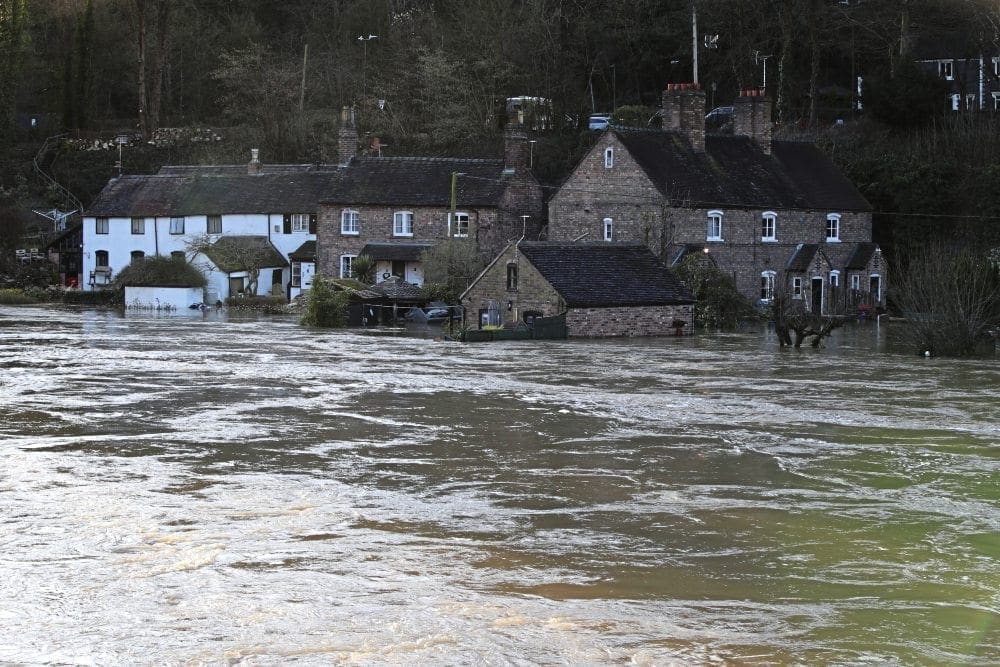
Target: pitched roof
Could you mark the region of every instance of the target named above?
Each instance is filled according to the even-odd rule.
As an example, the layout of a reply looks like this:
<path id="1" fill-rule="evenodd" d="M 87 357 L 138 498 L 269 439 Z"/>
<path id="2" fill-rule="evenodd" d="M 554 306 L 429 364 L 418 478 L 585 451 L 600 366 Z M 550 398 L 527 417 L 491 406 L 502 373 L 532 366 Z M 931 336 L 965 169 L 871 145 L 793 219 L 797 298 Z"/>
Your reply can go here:
<path id="1" fill-rule="evenodd" d="M 862 270 L 866 269 L 870 261 L 878 246 L 873 243 L 858 243 L 855 246 L 851 255 L 846 264 L 846 270 Z"/>
<path id="2" fill-rule="evenodd" d="M 227 273 L 273 267 L 286 267 L 288 263 L 281 254 L 265 236 L 224 236 L 203 250 L 204 254 L 222 271 Z"/>
<path id="3" fill-rule="evenodd" d="M 316 255 L 316 240 L 306 241 L 295 250 L 289 253 L 289 259 L 296 261 L 307 261 L 305 262 L 315 261 Z"/>
<path id="4" fill-rule="evenodd" d="M 248 174 L 244 171 L 238 174 L 199 172 L 180 174 L 134 175 L 121 176 L 110 181 L 87 210 L 88 216 L 117 217 L 144 216 L 142 217 L 246 213 L 302 213 L 315 211 L 321 198 L 331 190 L 331 184 L 337 177 L 337 172 L 322 171 Z"/>
<path id="5" fill-rule="evenodd" d="M 461 173 L 457 180 L 457 202 L 459 206 L 497 206 L 506 184 L 502 160 L 402 157 L 364 157 L 353 160 L 329 193 L 322 199 L 323 203 L 423 206 L 449 206 L 451 198 L 452 173 Z"/>
<path id="6" fill-rule="evenodd" d="M 248 164 L 238 164 L 234 165 L 162 165 L 157 174 L 162 175 L 224 175 L 231 176 L 248 175 Z M 310 172 L 333 173 L 337 172 L 341 167 L 335 165 L 319 164 L 262 164 L 259 168 L 259 174 L 284 174 Z"/>
<path id="7" fill-rule="evenodd" d="M 694 303 L 694 297 L 690 290 L 641 243 L 619 243 L 603 242 L 581 243 L 557 242 L 523 242 L 518 245 L 521 252 L 571 307 L 644 306 Z"/>
<path id="8" fill-rule="evenodd" d="M 772 154 L 765 154 L 751 138 L 744 136 L 707 135 L 705 153 L 694 152 L 685 138 L 675 131 L 622 128 L 610 130 L 626 148 L 656 187 L 668 198 L 677 204 L 688 203 L 697 207 L 730 206 L 757 208 L 844 210 L 871 210 L 871 206 L 831 160 L 810 142 L 772 141 Z"/>
<path id="9" fill-rule="evenodd" d="M 421 254 L 432 247 L 433 243 L 408 243 L 374 242 L 365 245 L 358 255 L 368 255 L 377 260 L 416 261 L 420 260 Z"/>
<path id="10" fill-rule="evenodd" d="M 810 244 L 800 243 L 786 264 L 786 271 L 801 272 L 807 271 L 818 250 L 818 244 Z"/>
<path id="11" fill-rule="evenodd" d="M 397 276 L 391 276 L 391 277 L 377 284 L 370 287 L 369 289 L 382 295 L 388 299 L 396 301 L 420 301 L 424 298 L 422 290 L 419 286 L 406 282 Z"/>

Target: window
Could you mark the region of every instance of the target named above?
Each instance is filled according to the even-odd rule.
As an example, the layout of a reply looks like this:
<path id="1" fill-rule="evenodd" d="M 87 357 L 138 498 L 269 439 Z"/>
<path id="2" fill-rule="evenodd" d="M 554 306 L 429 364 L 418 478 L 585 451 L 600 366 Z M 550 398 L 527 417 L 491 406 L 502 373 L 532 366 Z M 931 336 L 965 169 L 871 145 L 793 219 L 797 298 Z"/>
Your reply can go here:
<path id="1" fill-rule="evenodd" d="M 136 217 L 131 219 L 131 233 L 134 235 L 145 235 L 145 219 Z"/>
<path id="2" fill-rule="evenodd" d="M 507 291 L 517 291 L 518 287 L 518 268 L 516 263 L 509 263 L 507 266 L 507 280 L 506 287 Z"/>
<path id="3" fill-rule="evenodd" d="M 829 284 L 831 288 L 835 289 L 839 287 L 839 271 L 831 271 L 829 275 Z"/>
<path id="4" fill-rule="evenodd" d="M 708 211 L 707 236 L 707 240 L 712 241 L 722 241 L 722 211 Z"/>
<path id="5" fill-rule="evenodd" d="M 413 221 L 413 212 L 405 211 L 394 212 L 394 217 L 393 236 L 413 236 L 413 231 L 412 225 Z"/>
<path id="6" fill-rule="evenodd" d="M 95 233 L 104 235 L 109 234 L 109 221 L 107 217 L 98 217 L 95 221 Z"/>
<path id="7" fill-rule="evenodd" d="M 310 214 L 291 214 L 291 231 L 294 233 L 299 233 L 308 232 L 309 230 Z"/>
<path id="8" fill-rule="evenodd" d="M 860 291 L 860 278 L 861 278 L 859 274 L 852 274 L 850 278 L 851 278 L 851 289 L 855 291 Z"/>
<path id="9" fill-rule="evenodd" d="M 96 267 L 100 268 L 109 267 L 109 252 L 105 250 L 99 250 L 95 252 L 95 263 Z"/>
<path id="10" fill-rule="evenodd" d="M 613 229 L 613 218 L 603 218 L 603 237 L 605 241 L 613 241 L 614 230 Z"/>
<path id="11" fill-rule="evenodd" d="M 993 102 L 993 111 L 1000 111 L 1000 92 L 993 92 L 991 94 Z"/>
<path id="12" fill-rule="evenodd" d="M 802 299 L 802 277 L 793 277 L 792 282 L 792 298 L 797 299 Z"/>
<path id="13" fill-rule="evenodd" d="M 766 271 L 761 274 L 760 291 L 760 297 L 763 302 L 769 302 L 773 299 L 775 279 L 776 273 L 773 271 Z"/>
<path id="14" fill-rule="evenodd" d="M 768 211 L 762 214 L 761 233 L 761 237 L 762 241 L 776 241 L 776 213 Z"/>
<path id="15" fill-rule="evenodd" d="M 992 60 L 993 72 L 993 76 L 1000 78 L 1000 57 L 994 57 Z"/>
<path id="16" fill-rule="evenodd" d="M 291 265 L 291 287 L 301 287 L 301 262 L 293 261 Z"/>
<path id="17" fill-rule="evenodd" d="M 827 216 L 826 227 L 826 242 L 839 242 L 839 226 L 841 215 L 833 213 Z"/>
<path id="18" fill-rule="evenodd" d="M 614 163 L 614 149 L 611 147 L 607 147 L 604 152 L 604 168 L 612 168 Z"/>
<path id="19" fill-rule="evenodd" d="M 173 260 L 181 262 L 186 262 L 186 256 L 184 251 L 172 251 L 170 255 Z"/>
<path id="20" fill-rule="evenodd" d="M 977 98 L 976 94 L 967 94 L 965 100 L 965 110 L 975 110 Z"/>
<path id="21" fill-rule="evenodd" d="M 208 234 L 222 234 L 222 220 L 220 215 L 209 215 L 207 218 L 207 228 L 206 230 Z"/>
<path id="22" fill-rule="evenodd" d="M 453 231 L 455 237 L 467 237 L 469 233 L 469 217 L 468 213 L 462 212 L 456 212 L 454 216 L 454 227 Z"/>
<path id="23" fill-rule="evenodd" d="M 951 95 L 951 110 L 955 111 L 959 111 L 961 108 L 961 95 L 957 93 Z"/>
<path id="24" fill-rule="evenodd" d="M 358 211 L 349 209 L 343 209 L 341 215 L 341 235 L 359 235 L 359 228 L 360 216 Z"/>
<path id="25" fill-rule="evenodd" d="M 144 251 L 135 250 L 130 253 L 130 262 L 134 262 L 138 260 L 142 260 L 144 257 Z"/>
<path id="26" fill-rule="evenodd" d="M 171 217 L 170 222 L 169 233 L 176 235 L 180 234 L 184 234 L 184 229 L 185 217 Z"/>
<path id="27" fill-rule="evenodd" d="M 353 260 L 357 255 L 342 255 L 340 262 L 340 278 L 348 278 L 352 277 L 353 271 Z"/>
<path id="28" fill-rule="evenodd" d="M 938 61 L 938 69 L 940 77 L 947 80 L 953 80 L 953 61 L 950 60 Z"/>

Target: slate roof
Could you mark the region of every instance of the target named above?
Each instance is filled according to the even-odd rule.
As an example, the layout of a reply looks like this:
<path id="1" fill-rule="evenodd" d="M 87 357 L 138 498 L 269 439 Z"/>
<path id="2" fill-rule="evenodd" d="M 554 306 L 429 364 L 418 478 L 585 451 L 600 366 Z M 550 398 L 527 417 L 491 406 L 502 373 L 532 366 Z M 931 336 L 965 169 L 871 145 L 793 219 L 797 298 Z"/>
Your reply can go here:
<path id="1" fill-rule="evenodd" d="M 238 164 L 234 165 L 163 165 L 157 173 L 161 175 L 222 175 L 231 176 L 248 175 L 248 164 Z M 318 172 L 325 173 L 335 173 L 342 168 L 335 165 L 317 164 L 262 164 L 260 166 L 260 173 L 269 175 L 280 174 Z"/>
<path id="2" fill-rule="evenodd" d="M 430 243 L 404 243 L 376 242 L 366 244 L 359 253 L 359 255 L 369 255 L 375 260 L 415 261 L 419 260 L 423 252 L 434 246 Z"/>
<path id="3" fill-rule="evenodd" d="M 857 243 L 852 253 L 846 264 L 846 270 L 865 270 L 878 246 L 873 243 Z"/>
<path id="4" fill-rule="evenodd" d="M 693 293 L 661 263 L 644 244 L 599 242 L 586 243 L 550 242 L 523 242 L 518 245 L 521 252 L 571 307 L 645 306 L 694 303 Z"/>
<path id="5" fill-rule="evenodd" d="M 818 250 L 818 244 L 808 244 L 800 243 L 786 264 L 786 270 L 793 272 L 802 272 L 807 271 Z"/>
<path id="6" fill-rule="evenodd" d="M 333 182 L 339 172 L 316 171 L 279 173 L 247 174 L 245 168 L 241 174 L 210 173 L 210 170 L 185 174 L 129 175 L 111 179 L 87 210 L 87 216 L 125 217 L 140 216 L 144 217 L 252 213 L 303 213 L 315 211 L 320 200 L 331 191 Z"/>
<path id="7" fill-rule="evenodd" d="M 772 141 L 772 155 L 765 154 L 751 138 L 743 136 L 706 135 L 706 152 L 695 153 L 685 138 L 673 131 L 623 128 L 610 130 L 627 149 L 655 186 L 675 205 L 685 204 L 702 208 L 716 206 L 775 209 L 794 209 L 848 211 L 871 211 L 871 205 L 824 153 L 808 142 Z"/>
<path id="8" fill-rule="evenodd" d="M 311 262 L 315 261 L 316 255 L 316 240 L 310 240 L 305 242 L 289 254 L 289 258 L 294 261 L 302 261 Z"/>
<path id="9" fill-rule="evenodd" d="M 228 273 L 247 270 L 255 268 L 286 267 L 288 263 L 281 254 L 265 236 L 224 236 L 207 248 L 203 253 L 223 272 Z"/>
<path id="10" fill-rule="evenodd" d="M 460 172 L 457 183 L 457 201 L 459 206 L 498 206 L 505 187 L 503 160 L 401 157 L 363 157 L 354 159 L 321 202 L 333 204 L 433 206 L 450 206 L 452 173 Z"/>

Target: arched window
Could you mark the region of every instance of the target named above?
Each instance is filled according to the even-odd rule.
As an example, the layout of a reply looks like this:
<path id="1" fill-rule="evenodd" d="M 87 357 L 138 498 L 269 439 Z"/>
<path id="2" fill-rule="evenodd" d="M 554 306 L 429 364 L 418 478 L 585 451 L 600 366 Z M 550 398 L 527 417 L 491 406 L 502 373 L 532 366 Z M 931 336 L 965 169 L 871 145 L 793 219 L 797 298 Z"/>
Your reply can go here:
<path id="1" fill-rule="evenodd" d="M 771 242 L 776 241 L 776 220 L 777 216 L 775 212 L 771 211 L 767 211 L 762 214 L 761 229 L 761 240 L 765 242 Z"/>
<path id="2" fill-rule="evenodd" d="M 827 215 L 826 228 L 826 242 L 840 242 L 840 223 L 841 215 L 837 213 L 831 213 Z"/>
<path id="3" fill-rule="evenodd" d="M 760 290 L 760 298 L 762 302 L 768 303 L 774 298 L 774 292 L 776 272 L 772 271 L 765 271 L 761 273 Z"/>
<path id="4" fill-rule="evenodd" d="M 723 232 L 722 219 L 723 215 L 722 211 L 714 210 L 708 212 L 707 229 L 707 241 L 723 241 Z"/>

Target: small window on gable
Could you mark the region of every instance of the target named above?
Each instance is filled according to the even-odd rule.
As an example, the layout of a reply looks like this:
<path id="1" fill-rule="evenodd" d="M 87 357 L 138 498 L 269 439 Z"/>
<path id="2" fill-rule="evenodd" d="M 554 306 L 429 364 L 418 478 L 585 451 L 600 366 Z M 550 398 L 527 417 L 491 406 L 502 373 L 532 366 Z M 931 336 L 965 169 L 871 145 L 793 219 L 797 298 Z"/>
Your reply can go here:
<path id="1" fill-rule="evenodd" d="M 793 277 L 792 282 L 792 297 L 795 299 L 802 299 L 802 277 Z"/>
<path id="2" fill-rule="evenodd" d="M 613 223 L 613 219 L 609 217 L 603 219 L 603 237 L 605 241 L 613 241 L 614 235 Z"/>
<path id="3" fill-rule="evenodd" d="M 207 215 L 207 226 L 206 230 L 208 234 L 222 234 L 222 220 L 221 215 Z"/>
<path id="4" fill-rule="evenodd" d="M 518 266 L 514 263 L 509 263 L 506 268 L 507 270 L 506 287 L 507 291 L 517 291 L 518 287 Z"/>
<path id="5" fill-rule="evenodd" d="M 769 211 L 762 214 L 761 235 L 762 241 L 776 241 L 776 213 Z"/>
<path id="6" fill-rule="evenodd" d="M 834 213 L 832 213 L 827 216 L 825 237 L 827 242 L 839 242 L 840 238 L 839 234 L 840 230 L 840 223 L 841 215 Z"/>
<path id="7" fill-rule="evenodd" d="M 614 151 L 613 147 L 607 147 L 604 152 L 604 168 L 612 168 L 614 164 Z"/>
<path id="8" fill-rule="evenodd" d="M 938 61 L 939 74 L 941 78 L 948 80 L 953 80 L 954 76 L 953 69 L 953 61 L 949 60 Z"/>
<path id="9" fill-rule="evenodd" d="M 838 271 L 835 270 L 830 272 L 829 277 L 829 283 L 830 287 L 835 289 L 839 287 L 839 279 L 840 275 Z"/>
<path id="10" fill-rule="evenodd" d="M 860 290 L 860 286 L 861 276 L 858 274 L 853 274 L 850 276 L 851 284 L 851 289 L 855 291 Z"/>
<path id="11" fill-rule="evenodd" d="M 722 215 L 723 215 L 721 211 L 708 211 L 707 228 L 707 241 L 723 241 Z"/>

